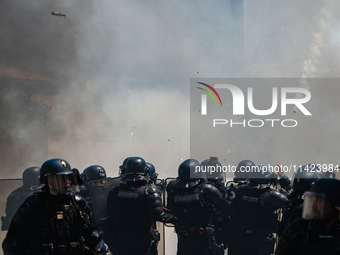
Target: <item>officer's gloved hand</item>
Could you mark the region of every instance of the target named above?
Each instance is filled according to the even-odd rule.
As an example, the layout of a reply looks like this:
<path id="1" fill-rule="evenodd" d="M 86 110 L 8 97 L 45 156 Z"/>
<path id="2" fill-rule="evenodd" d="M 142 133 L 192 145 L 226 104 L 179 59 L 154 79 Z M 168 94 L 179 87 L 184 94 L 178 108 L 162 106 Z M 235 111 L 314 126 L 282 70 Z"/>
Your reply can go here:
<path id="1" fill-rule="evenodd" d="M 90 226 L 84 236 L 87 246 L 93 251 L 97 254 L 101 255 L 105 254 L 106 255 L 110 255 L 111 253 L 108 247 L 105 243 L 102 238 L 102 230 L 94 226 Z"/>
<path id="2" fill-rule="evenodd" d="M 95 253 L 99 255 L 112 255 L 112 254 L 109 249 L 107 245 L 106 245 L 104 241 L 103 240 L 100 244 L 99 242 L 95 249 Z"/>

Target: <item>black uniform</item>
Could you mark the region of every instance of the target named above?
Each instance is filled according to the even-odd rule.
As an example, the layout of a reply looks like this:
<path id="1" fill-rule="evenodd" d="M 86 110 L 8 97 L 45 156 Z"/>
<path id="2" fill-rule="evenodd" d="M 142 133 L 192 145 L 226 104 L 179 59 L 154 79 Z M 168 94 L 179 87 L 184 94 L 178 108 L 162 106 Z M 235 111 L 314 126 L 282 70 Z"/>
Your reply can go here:
<path id="1" fill-rule="evenodd" d="M 223 252 L 223 246 L 221 246 L 215 242 L 215 219 L 221 216 L 219 211 L 222 201 L 222 197 L 217 188 L 210 184 L 205 184 L 200 180 L 185 181 L 179 180 L 174 186 L 172 191 L 168 195 L 167 206 L 177 218 L 177 222 L 174 227 L 178 237 L 178 248 L 177 255 L 204 254 L 215 254 L 215 252 Z"/>
<path id="2" fill-rule="evenodd" d="M 296 196 L 294 196 L 288 201 L 286 209 L 283 213 L 281 222 L 279 224 L 279 229 L 277 233 L 279 237 L 282 235 L 284 229 L 291 223 L 296 219 L 302 217 L 303 203 L 303 201 L 302 196 L 298 195 Z M 290 198 L 290 196 L 287 197 Z"/>
<path id="3" fill-rule="evenodd" d="M 277 248 L 275 254 L 278 255 L 314 255 L 318 254 L 327 255 L 340 254 L 340 225 L 339 223 L 332 225 L 330 229 L 326 229 L 326 228 L 318 224 L 311 224 L 307 221 L 303 219 L 299 218 L 294 220 L 284 231 Z"/>
<path id="4" fill-rule="evenodd" d="M 216 170 L 218 167 L 222 168 L 222 166 L 217 157 L 209 157 L 211 158 L 205 160 L 201 162 L 201 168 L 206 171 L 208 172 L 207 176 L 206 177 L 209 183 L 216 187 L 220 192 L 223 199 L 226 199 L 227 197 L 224 180 L 225 175 L 223 172 Z M 216 171 L 210 172 L 209 172 L 209 169 L 213 169 Z"/>
<path id="5" fill-rule="evenodd" d="M 179 179 L 174 179 L 176 180 L 171 180 L 168 184 L 167 182 L 166 188 L 166 192 L 169 193 L 171 192 L 169 191 L 171 191 L 178 180 Z"/>
<path id="6" fill-rule="evenodd" d="M 293 186 L 292 184 L 293 191 L 286 197 L 290 200 L 288 201 L 286 210 L 283 213 L 282 221 L 280 222 L 279 227 L 278 236 L 282 235 L 284 229 L 292 222 L 296 219 L 302 217 L 302 213 L 304 200 L 304 193 L 310 189 L 312 183 L 320 179 L 320 175 L 318 173 L 314 172 L 303 171 L 295 173 L 293 180 Z M 302 169 L 306 169 L 306 166 L 303 166 Z"/>
<path id="7" fill-rule="evenodd" d="M 291 188 L 291 183 L 290 179 L 286 176 L 285 175 L 281 177 L 280 177 L 278 181 L 278 183 L 281 187 L 283 189 L 287 191 L 289 191 Z"/>
<path id="8" fill-rule="evenodd" d="M 81 197 L 70 195 L 72 185 L 76 185 L 79 178 L 77 170 L 73 172 L 68 162 L 62 159 L 50 159 L 43 164 L 40 170 L 40 184 L 45 184 L 42 188 L 43 192 L 36 193 L 26 199 L 25 201 L 19 208 L 14 216 L 2 246 L 5 255 L 28 254 L 60 255 L 93 254 L 111 254 L 107 246 L 102 240 L 101 230 L 95 227 L 91 226 L 91 218 L 89 209 L 84 201 Z"/>
<path id="9" fill-rule="evenodd" d="M 226 190 L 225 185 L 222 180 L 217 179 L 215 180 L 209 180 L 206 182 L 212 185 L 217 188 L 220 193 L 222 197 L 222 199 L 226 200 L 228 196 Z"/>
<path id="10" fill-rule="evenodd" d="M 156 220 L 162 221 L 164 216 L 161 198 L 162 192 L 154 185 L 142 180 L 138 181 L 128 182 L 112 189 L 107 199 L 107 212 L 109 228 L 112 232 L 112 243 L 111 251 L 115 254 L 157 254 L 157 246 L 159 239 L 159 234 L 156 229 Z"/>
<path id="11" fill-rule="evenodd" d="M 321 178 L 313 183 L 310 187 L 310 191 L 305 192 L 304 199 L 302 218 L 296 219 L 284 229 L 282 236 L 280 238 L 275 254 L 278 255 L 312 255 L 323 254 L 327 255 L 340 254 L 340 228 L 339 217 L 340 195 L 340 180 L 328 178 Z"/>
<path id="12" fill-rule="evenodd" d="M 273 253 L 275 240 L 272 233 L 277 232 L 277 220 L 278 216 L 274 211 L 280 208 L 284 208 L 287 200 L 287 198 L 276 190 L 271 189 L 269 185 L 263 184 L 249 183 L 249 184 L 241 186 L 236 190 L 236 195 L 232 202 L 231 208 L 232 232 L 232 238 L 229 247 L 228 254 L 244 254 L 265 255 Z"/>
<path id="13" fill-rule="evenodd" d="M 26 199 L 14 216 L 6 237 L 3 243 L 4 255 L 25 254 L 61 254 L 65 255 L 70 254 L 93 254 L 94 247 L 98 242 L 93 238 L 92 233 L 91 220 L 89 208 L 86 206 L 86 202 L 79 196 L 66 195 L 62 196 L 53 196 L 47 190 L 33 195 Z"/>
<path id="14" fill-rule="evenodd" d="M 157 254 L 157 246 L 160 236 L 156 228 L 155 220 L 166 221 L 165 215 L 161 198 L 162 192 L 155 185 L 148 182 L 148 168 L 144 160 L 139 157 L 131 157 L 127 159 L 126 165 L 125 174 L 122 178 L 123 183 L 119 186 L 112 189 L 107 198 L 107 205 L 106 207 L 108 230 L 112 233 L 108 233 L 108 238 L 111 239 L 110 244 L 112 244 L 113 254 L 124 254 L 131 255 Z"/>

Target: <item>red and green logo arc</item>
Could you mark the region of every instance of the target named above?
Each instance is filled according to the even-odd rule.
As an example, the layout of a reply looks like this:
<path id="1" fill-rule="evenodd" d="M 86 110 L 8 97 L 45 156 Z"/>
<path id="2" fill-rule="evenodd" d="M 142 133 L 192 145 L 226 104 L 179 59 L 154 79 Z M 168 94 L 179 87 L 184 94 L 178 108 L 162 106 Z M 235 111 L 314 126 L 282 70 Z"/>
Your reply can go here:
<path id="1" fill-rule="evenodd" d="M 197 82 L 197 83 L 205 86 L 210 89 L 210 90 L 214 92 L 214 93 L 218 98 L 221 105 L 222 107 L 222 102 L 220 97 L 216 90 L 211 86 L 207 84 L 201 82 Z M 197 87 L 197 88 L 202 90 L 206 92 L 206 93 L 210 95 L 210 96 L 213 100 L 215 104 L 216 105 L 217 105 L 216 101 L 212 93 L 208 90 L 203 88 Z"/>

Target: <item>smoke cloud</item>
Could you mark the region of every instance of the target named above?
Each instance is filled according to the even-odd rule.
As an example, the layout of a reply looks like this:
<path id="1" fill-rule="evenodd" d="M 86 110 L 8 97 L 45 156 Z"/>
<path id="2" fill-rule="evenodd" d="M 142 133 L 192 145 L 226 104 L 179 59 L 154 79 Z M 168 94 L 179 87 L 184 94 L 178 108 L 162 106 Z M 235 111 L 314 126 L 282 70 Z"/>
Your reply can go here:
<path id="1" fill-rule="evenodd" d="M 0 4 L 0 63 L 53 79 L 46 83 L 15 79 L 1 78 L 0 109 L 1 124 L 0 128 L 2 179 L 20 178 L 23 170 L 33 165 L 40 165 L 49 158 L 58 157 L 64 158 L 81 171 L 88 166 L 94 164 L 102 165 L 107 171 L 109 176 L 117 176 L 119 164 L 128 156 L 140 156 L 153 163 L 162 178 L 176 176 L 178 164 L 190 156 L 189 144 L 190 140 L 189 86 L 190 78 L 251 77 L 331 78 L 338 77 L 339 63 L 339 3 L 333 0 L 323 1 L 232 1 L 170 1 L 102 0 L 98 1 L 78 0 L 43 1 L 3 0 Z M 336 133 L 339 122 L 337 117 L 338 101 L 336 88 L 328 88 L 325 92 L 321 88 L 311 94 L 321 93 L 323 101 L 315 114 L 316 118 L 307 132 L 301 130 L 291 138 L 304 143 L 291 144 L 283 137 L 277 151 L 273 151 L 269 158 L 275 163 L 294 154 L 298 162 L 301 157 L 324 161 L 336 159 L 335 152 L 339 150 Z M 248 157 L 258 163 L 269 160 L 267 155 L 255 154 L 252 145 L 237 156 L 237 161 Z M 50 15 L 53 10 L 65 14 L 65 18 Z M 263 146 L 267 141 L 259 139 L 258 145 Z M 308 87 L 307 83 L 302 80 L 301 87 Z M 227 157 L 231 152 L 227 147 L 225 153 Z M 253 101 L 261 100 L 261 95 Z M 206 158 L 213 156 L 207 152 Z"/>

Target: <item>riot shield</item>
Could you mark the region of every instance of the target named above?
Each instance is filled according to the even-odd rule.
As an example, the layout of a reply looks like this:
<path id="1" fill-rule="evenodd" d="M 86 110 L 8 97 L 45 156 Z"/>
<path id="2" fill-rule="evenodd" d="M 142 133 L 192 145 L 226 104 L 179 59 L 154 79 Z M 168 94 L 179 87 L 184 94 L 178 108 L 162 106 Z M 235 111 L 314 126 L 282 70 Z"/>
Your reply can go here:
<path id="1" fill-rule="evenodd" d="M 106 218 L 106 204 L 108 195 L 111 189 L 115 187 L 120 185 L 121 181 L 120 177 L 115 177 L 117 178 L 110 178 L 91 181 L 88 183 L 88 187 L 92 203 L 94 217 L 94 221 L 95 221 L 97 226 L 100 226 L 102 218 Z"/>
<path id="2" fill-rule="evenodd" d="M 15 190 L 23 185 L 22 179 L 9 179 L 7 180 L 0 180 L 0 196 L 1 194 L 0 201 L 0 212 L 2 223 L 1 231 L 2 230 L 8 230 L 8 227 L 13 216 L 14 215 L 6 215 L 6 204 L 8 196 Z M 22 204 L 15 204 L 16 208 L 11 211 L 16 211 L 16 209 Z M 10 217 L 12 218 L 7 218 Z"/>
<path id="3" fill-rule="evenodd" d="M 167 224 L 163 224 L 168 228 L 165 228 L 165 232 L 166 238 L 165 242 L 166 252 L 168 254 L 176 254 L 177 246 L 177 235 L 174 230 L 174 225 L 170 223 L 165 223 Z M 164 193 L 163 194 L 164 198 L 163 198 L 165 207 L 167 204 L 167 190 L 172 189 L 171 185 L 173 185 L 177 180 L 177 178 L 167 178 L 166 180 L 165 178 L 166 189 Z M 170 186 L 168 188 L 168 186 L 170 182 Z"/>
<path id="4" fill-rule="evenodd" d="M 170 186 L 171 184 L 178 180 L 176 179 L 178 178 L 170 178 L 172 177 L 165 179 L 165 184 L 166 188 L 163 194 L 163 197 L 164 205 L 167 206 L 167 196 L 168 184 L 171 182 Z M 165 226 L 170 227 L 174 227 L 174 225 L 170 223 L 166 223 Z"/>
<path id="5" fill-rule="evenodd" d="M 160 255 L 164 255 L 165 253 L 165 235 L 164 224 L 160 222 L 156 222 L 156 226 L 158 231 L 160 234 L 160 240 L 158 244 L 158 254 Z M 166 184 L 166 180 L 158 179 L 156 179 L 156 185 L 161 189 L 163 193 L 162 199 L 163 205 L 165 202 L 164 195 L 166 191 L 165 192 Z"/>
<path id="6" fill-rule="evenodd" d="M 8 196 L 15 190 L 23 185 L 22 179 L 8 179 L 4 180 L 0 180 L 0 206 L 1 226 L 0 239 L 1 243 L 2 243 L 7 233 L 7 230 L 11 221 L 12 216 L 14 215 L 6 215 L 6 204 Z M 2 255 L 2 249 L 1 248 L 0 253 Z"/>

